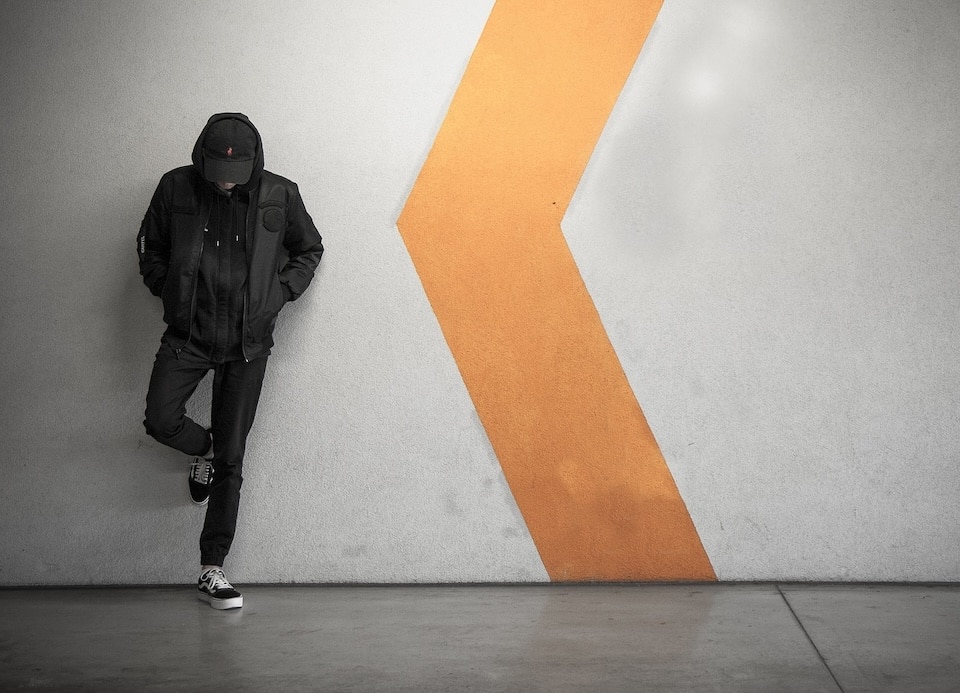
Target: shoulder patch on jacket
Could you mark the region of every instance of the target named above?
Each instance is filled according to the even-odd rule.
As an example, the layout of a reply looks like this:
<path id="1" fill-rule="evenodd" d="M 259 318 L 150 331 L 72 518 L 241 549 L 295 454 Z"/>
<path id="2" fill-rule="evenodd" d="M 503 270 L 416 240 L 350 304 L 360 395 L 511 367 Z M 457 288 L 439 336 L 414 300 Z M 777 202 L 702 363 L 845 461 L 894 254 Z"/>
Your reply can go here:
<path id="1" fill-rule="evenodd" d="M 258 205 L 262 224 L 268 231 L 275 233 L 283 231 L 286 225 L 286 208 L 288 197 L 288 192 L 284 179 L 265 170 L 261 177 Z"/>
<path id="2" fill-rule="evenodd" d="M 263 209 L 262 224 L 269 232 L 278 233 L 284 229 L 285 225 L 285 216 L 280 205 L 276 203 L 269 203 L 260 207 Z"/>

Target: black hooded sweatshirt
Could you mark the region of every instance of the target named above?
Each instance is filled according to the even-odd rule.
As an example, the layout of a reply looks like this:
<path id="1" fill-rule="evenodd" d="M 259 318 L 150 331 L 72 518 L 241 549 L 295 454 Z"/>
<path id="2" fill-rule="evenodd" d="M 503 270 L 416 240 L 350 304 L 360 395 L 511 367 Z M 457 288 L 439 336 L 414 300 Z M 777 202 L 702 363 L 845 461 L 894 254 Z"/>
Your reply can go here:
<path id="1" fill-rule="evenodd" d="M 268 354 L 273 344 L 272 334 L 278 313 L 286 301 L 297 299 L 310 283 L 324 250 L 320 236 L 304 206 L 296 183 L 263 169 L 263 151 L 259 133 L 246 116 L 237 112 L 213 115 L 199 136 L 193 151 L 193 165 L 171 170 L 162 177 L 137 235 L 141 276 L 149 289 L 163 300 L 168 342 L 179 352 L 187 343 L 214 361 L 242 358 L 249 360 Z M 202 148 L 210 124 L 232 117 L 246 123 L 257 135 L 256 161 L 250 180 L 234 188 L 229 195 L 204 178 Z"/>
<path id="2" fill-rule="evenodd" d="M 245 220 L 249 210 L 250 190 L 239 188 L 225 191 L 210 183 L 216 193 L 204 231 L 204 235 L 197 280 L 196 305 L 191 325 L 191 346 L 204 357 L 216 363 L 243 359 L 242 341 L 244 292 L 247 276 Z"/>

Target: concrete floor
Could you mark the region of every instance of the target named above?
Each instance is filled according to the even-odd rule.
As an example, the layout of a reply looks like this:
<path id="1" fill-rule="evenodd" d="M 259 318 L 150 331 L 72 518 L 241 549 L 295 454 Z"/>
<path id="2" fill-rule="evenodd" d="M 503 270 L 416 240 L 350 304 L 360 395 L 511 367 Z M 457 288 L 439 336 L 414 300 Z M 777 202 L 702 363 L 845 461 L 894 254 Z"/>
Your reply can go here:
<path id="1" fill-rule="evenodd" d="M 244 609 L 219 613 L 196 599 L 191 588 L 0 590 L 0 691 L 550 691 L 723 691 L 776 693 L 830 691 L 960 691 L 960 586 L 856 585 L 697 584 L 689 585 L 368 586 L 246 587 Z"/>

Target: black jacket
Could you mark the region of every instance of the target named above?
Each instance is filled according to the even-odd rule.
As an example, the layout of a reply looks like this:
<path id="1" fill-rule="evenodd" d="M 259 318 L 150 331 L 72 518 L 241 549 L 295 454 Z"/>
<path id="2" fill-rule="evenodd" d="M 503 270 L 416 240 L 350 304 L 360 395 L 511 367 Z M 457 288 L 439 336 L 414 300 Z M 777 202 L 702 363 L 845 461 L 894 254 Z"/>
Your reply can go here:
<path id="1" fill-rule="evenodd" d="M 251 360 L 267 354 L 273 344 L 272 333 L 280 310 L 287 300 L 295 300 L 308 288 L 323 252 L 321 237 L 305 208 L 296 183 L 263 169 L 262 146 L 258 146 L 256 163 L 250 181 L 234 189 L 251 197 L 245 226 L 248 272 L 243 321 L 242 349 L 245 359 Z M 243 114 L 230 113 L 213 115 L 199 137 L 193 153 L 193 165 L 178 168 L 163 174 L 137 235 L 140 272 L 147 287 L 162 299 L 168 339 L 175 349 L 180 349 L 189 341 L 196 300 L 197 275 L 203 246 L 204 230 L 218 191 L 202 176 L 203 162 L 201 148 L 209 125 L 220 118 L 238 118 L 253 126 Z"/>

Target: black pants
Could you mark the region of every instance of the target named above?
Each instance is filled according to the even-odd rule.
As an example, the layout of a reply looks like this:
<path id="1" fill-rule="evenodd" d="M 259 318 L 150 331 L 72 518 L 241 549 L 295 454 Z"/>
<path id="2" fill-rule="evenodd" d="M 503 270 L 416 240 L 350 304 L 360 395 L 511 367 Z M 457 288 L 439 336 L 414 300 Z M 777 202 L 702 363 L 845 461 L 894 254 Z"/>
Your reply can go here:
<path id="1" fill-rule="evenodd" d="M 200 540 L 201 565 L 222 565 L 235 535 L 242 481 L 242 468 L 247 436 L 253 424 L 261 391 L 267 357 L 248 362 L 241 360 L 215 364 L 185 347 L 178 355 L 164 338 L 157 353 L 146 398 L 145 431 L 161 443 L 192 456 L 204 455 L 209 448 L 212 436 L 214 454 L 212 487 Z M 203 378 L 210 370 L 214 371 L 210 433 L 186 415 L 186 404 Z"/>

